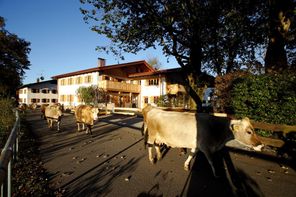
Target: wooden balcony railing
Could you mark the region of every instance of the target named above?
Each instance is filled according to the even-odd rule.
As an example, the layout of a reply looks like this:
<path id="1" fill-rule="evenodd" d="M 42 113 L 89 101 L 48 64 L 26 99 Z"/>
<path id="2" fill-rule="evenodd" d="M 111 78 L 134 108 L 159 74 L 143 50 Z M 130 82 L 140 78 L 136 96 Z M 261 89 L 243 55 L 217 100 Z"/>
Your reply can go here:
<path id="1" fill-rule="evenodd" d="M 102 88 L 106 90 L 114 91 L 129 92 L 136 93 L 140 93 L 141 87 L 141 86 L 136 84 L 132 84 L 121 82 L 117 82 L 105 80 L 101 81 L 100 80 L 98 85 L 100 89 L 101 88 Z"/>

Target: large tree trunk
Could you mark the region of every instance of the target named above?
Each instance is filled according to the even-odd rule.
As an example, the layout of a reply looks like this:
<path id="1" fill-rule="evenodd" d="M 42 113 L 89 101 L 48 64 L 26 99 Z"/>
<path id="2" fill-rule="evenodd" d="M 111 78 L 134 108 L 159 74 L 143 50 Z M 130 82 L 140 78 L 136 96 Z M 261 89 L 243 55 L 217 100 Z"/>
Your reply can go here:
<path id="1" fill-rule="evenodd" d="M 189 64 L 187 64 L 186 72 L 186 80 L 188 89 L 188 93 L 195 102 L 197 106 L 197 110 L 198 112 L 202 111 L 202 101 L 198 95 L 197 92 L 197 83 L 200 79 L 199 78 L 201 75 L 201 45 L 199 39 L 194 39 L 193 43 L 192 41 L 191 51 L 189 59 Z"/>
<path id="2" fill-rule="evenodd" d="M 286 34 L 289 30 L 291 21 L 287 15 L 290 9 L 291 9 L 292 1 L 288 0 L 282 1 L 284 0 L 269 0 L 269 24 L 270 32 L 269 41 L 266 53 L 265 60 L 265 70 L 268 74 L 268 72 L 278 72 L 287 68 L 288 67 L 285 46 L 285 38 Z"/>

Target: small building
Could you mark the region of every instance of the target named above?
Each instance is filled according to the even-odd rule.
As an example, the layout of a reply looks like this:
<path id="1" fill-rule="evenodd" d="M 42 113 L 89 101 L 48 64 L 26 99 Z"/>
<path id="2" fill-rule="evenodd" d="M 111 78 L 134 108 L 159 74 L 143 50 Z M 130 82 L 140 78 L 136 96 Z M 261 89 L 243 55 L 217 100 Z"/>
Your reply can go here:
<path id="1" fill-rule="evenodd" d="M 28 104 L 26 105 L 37 104 L 35 105 L 40 106 L 43 104 L 51 104 L 56 103 L 58 102 L 57 81 L 55 80 L 47 80 L 49 81 L 44 81 L 33 83 L 28 84 L 21 86 L 18 90 L 18 100 L 19 104 Z"/>

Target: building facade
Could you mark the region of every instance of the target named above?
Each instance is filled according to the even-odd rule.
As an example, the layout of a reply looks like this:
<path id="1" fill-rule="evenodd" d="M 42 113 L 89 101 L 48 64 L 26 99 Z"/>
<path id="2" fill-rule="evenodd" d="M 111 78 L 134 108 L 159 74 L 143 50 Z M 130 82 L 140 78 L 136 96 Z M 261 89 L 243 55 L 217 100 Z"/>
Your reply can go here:
<path id="1" fill-rule="evenodd" d="M 28 84 L 21 86 L 18 90 L 18 100 L 20 104 L 25 104 L 29 105 L 34 104 L 39 105 L 39 106 L 43 104 L 51 104 L 56 103 L 58 102 L 57 81 L 55 80 L 51 80 L 47 81 L 44 81 Z"/>
<path id="2" fill-rule="evenodd" d="M 79 87 L 83 87 L 96 86 L 104 90 L 108 94 L 107 103 L 114 103 L 115 107 L 142 108 L 149 103 L 157 103 L 160 96 L 168 94 L 170 90 L 170 85 L 167 81 L 167 74 L 171 71 L 177 71 L 176 69 L 157 71 L 145 61 L 139 61 L 106 66 L 104 59 L 99 59 L 97 67 L 63 74 L 51 77 L 56 80 L 59 94 L 58 98 L 58 102 L 62 104 L 67 108 L 70 108 L 78 105 L 82 103 L 81 99 L 77 95 L 77 91 Z"/>

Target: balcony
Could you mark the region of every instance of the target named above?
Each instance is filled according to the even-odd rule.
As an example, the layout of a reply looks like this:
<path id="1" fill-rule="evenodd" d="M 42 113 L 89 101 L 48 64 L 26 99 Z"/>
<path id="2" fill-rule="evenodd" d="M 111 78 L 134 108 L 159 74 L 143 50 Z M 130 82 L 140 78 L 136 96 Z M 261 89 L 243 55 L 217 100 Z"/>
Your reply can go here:
<path id="1" fill-rule="evenodd" d="M 112 91 L 129 92 L 136 93 L 140 93 L 141 87 L 140 85 L 132 84 L 121 82 L 117 82 L 105 80 L 101 81 L 100 80 L 98 84 L 99 88 L 102 88 L 106 90 Z"/>

